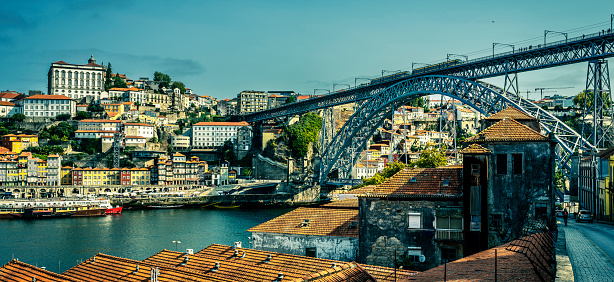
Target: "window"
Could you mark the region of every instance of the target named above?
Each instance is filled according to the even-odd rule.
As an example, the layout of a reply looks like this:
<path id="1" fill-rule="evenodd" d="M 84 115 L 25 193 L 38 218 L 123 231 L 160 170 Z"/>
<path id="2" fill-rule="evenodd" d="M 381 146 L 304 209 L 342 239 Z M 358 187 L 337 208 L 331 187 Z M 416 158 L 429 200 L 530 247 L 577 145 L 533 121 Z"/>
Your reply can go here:
<path id="1" fill-rule="evenodd" d="M 305 256 L 310 257 L 316 257 L 317 253 L 317 248 L 313 247 L 314 248 L 306 248 L 306 252 Z"/>
<path id="2" fill-rule="evenodd" d="M 420 229 L 421 227 L 421 214 L 419 213 L 408 213 L 408 229 Z"/>
<path id="3" fill-rule="evenodd" d="M 471 186 L 470 195 L 470 214 L 473 215 L 481 215 L 481 187 L 479 186 Z"/>
<path id="4" fill-rule="evenodd" d="M 462 230 L 463 228 L 463 223 L 462 225 L 463 220 L 462 218 L 452 217 L 443 217 L 437 216 L 436 219 L 436 229 L 453 230 Z"/>
<path id="5" fill-rule="evenodd" d="M 497 158 L 496 162 L 497 168 L 497 174 L 507 174 L 507 154 L 497 154 Z"/>
<path id="6" fill-rule="evenodd" d="M 421 258 L 422 258 L 422 262 L 424 262 L 424 257 L 423 259 L 421 248 L 419 247 L 408 247 L 407 255 L 408 257 L 408 261 L 411 262 L 417 263 L 421 262 Z"/>
<path id="7" fill-rule="evenodd" d="M 523 158 L 522 154 L 512 154 L 512 174 L 522 174 L 523 172 Z"/>
<path id="8" fill-rule="evenodd" d="M 454 248 L 446 248 L 442 247 L 441 249 L 440 247 L 441 253 L 441 259 L 442 263 L 445 263 L 453 261 L 457 259 L 457 250 Z"/>

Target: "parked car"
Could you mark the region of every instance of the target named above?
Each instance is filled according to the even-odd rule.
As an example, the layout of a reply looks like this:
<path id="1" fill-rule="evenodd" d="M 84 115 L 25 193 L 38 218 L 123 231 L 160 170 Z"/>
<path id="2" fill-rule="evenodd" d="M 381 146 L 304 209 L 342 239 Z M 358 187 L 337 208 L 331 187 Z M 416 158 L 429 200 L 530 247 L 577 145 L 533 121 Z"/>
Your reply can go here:
<path id="1" fill-rule="evenodd" d="M 586 221 L 590 223 L 593 223 L 593 215 L 590 211 L 586 210 L 580 210 L 577 215 L 576 218 L 576 222 L 579 222 Z"/>
<path id="2" fill-rule="evenodd" d="M 556 210 L 555 213 L 556 211 L 556 216 L 559 217 L 563 217 L 563 210 Z"/>

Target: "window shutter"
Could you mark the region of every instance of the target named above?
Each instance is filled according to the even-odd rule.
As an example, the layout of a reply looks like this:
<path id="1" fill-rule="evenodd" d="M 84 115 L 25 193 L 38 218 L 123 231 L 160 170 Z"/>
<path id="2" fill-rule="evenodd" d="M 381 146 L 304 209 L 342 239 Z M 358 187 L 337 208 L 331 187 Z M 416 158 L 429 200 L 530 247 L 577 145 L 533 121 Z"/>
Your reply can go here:
<path id="1" fill-rule="evenodd" d="M 408 228 L 411 229 L 420 229 L 421 227 L 421 214 L 419 213 L 408 213 Z"/>

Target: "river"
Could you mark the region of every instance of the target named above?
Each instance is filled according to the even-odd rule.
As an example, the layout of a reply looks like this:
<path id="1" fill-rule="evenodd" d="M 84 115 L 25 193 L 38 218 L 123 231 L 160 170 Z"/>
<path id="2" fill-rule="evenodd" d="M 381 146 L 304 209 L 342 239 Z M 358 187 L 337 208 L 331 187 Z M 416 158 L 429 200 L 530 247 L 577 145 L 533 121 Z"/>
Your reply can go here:
<path id="1" fill-rule="evenodd" d="M 244 248 L 249 246 L 248 238 L 251 234 L 245 230 L 292 210 L 291 208 L 241 208 L 239 209 L 173 209 L 124 211 L 124 214 L 99 217 L 75 218 L 64 218 L 41 220 L 0 220 L 0 265 L 4 264 L 15 258 L 27 263 L 58 273 L 65 271 L 80 262 L 100 253 L 137 260 L 142 260 L 164 249 L 184 251 L 191 248 L 196 252 L 214 243 L 228 245 L 241 240 Z M 171 243 L 179 240 L 180 244 Z"/>

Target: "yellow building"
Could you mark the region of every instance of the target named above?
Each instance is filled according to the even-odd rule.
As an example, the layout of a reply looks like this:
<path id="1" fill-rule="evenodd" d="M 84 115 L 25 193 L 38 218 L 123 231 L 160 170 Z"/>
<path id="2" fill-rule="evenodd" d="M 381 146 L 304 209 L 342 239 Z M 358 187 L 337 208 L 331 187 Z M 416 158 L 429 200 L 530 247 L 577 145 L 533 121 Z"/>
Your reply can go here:
<path id="1" fill-rule="evenodd" d="M 38 146 L 38 135 L 31 135 L 21 134 L 17 135 L 9 134 L 2 136 L 2 146 L 9 149 L 11 151 L 17 153 L 21 153 L 21 151 L 30 147 Z"/>
<path id="2" fill-rule="evenodd" d="M 263 151 L 266 147 L 269 140 L 274 140 L 280 136 L 282 132 L 282 129 L 264 129 L 262 135 L 262 149 Z"/>
<path id="3" fill-rule="evenodd" d="M 119 103 L 113 103 L 111 104 L 104 104 L 103 106 L 105 111 L 109 116 L 110 120 L 115 120 L 122 116 L 124 112 L 124 105 Z"/>
<path id="4" fill-rule="evenodd" d="M 150 183 L 150 173 L 148 169 L 146 168 L 132 168 L 130 177 L 132 185 L 149 185 Z"/>
<path id="5" fill-rule="evenodd" d="M 77 172 L 77 175 L 80 171 L 82 178 L 80 185 L 87 186 L 113 185 L 119 185 L 120 169 L 116 168 L 76 168 L 72 170 Z"/>
<path id="6" fill-rule="evenodd" d="M 46 184 L 47 176 L 47 161 L 39 159 L 37 159 L 37 183 L 42 185 Z"/>
<path id="7" fill-rule="evenodd" d="M 610 221 L 614 221 L 614 194 L 613 189 L 614 189 L 612 181 L 614 180 L 614 153 L 608 157 L 608 175 L 605 179 L 605 189 L 603 189 L 604 215 L 604 219 Z"/>
<path id="8" fill-rule="evenodd" d="M 73 168 L 69 166 L 66 166 L 61 168 L 61 177 L 60 175 L 62 185 L 72 185 L 72 170 Z"/>
<path id="9" fill-rule="evenodd" d="M 19 185 L 26 185 L 27 181 L 27 171 L 28 159 L 33 157 L 32 156 L 31 152 L 21 152 L 21 153 L 18 157 L 18 179 Z"/>

